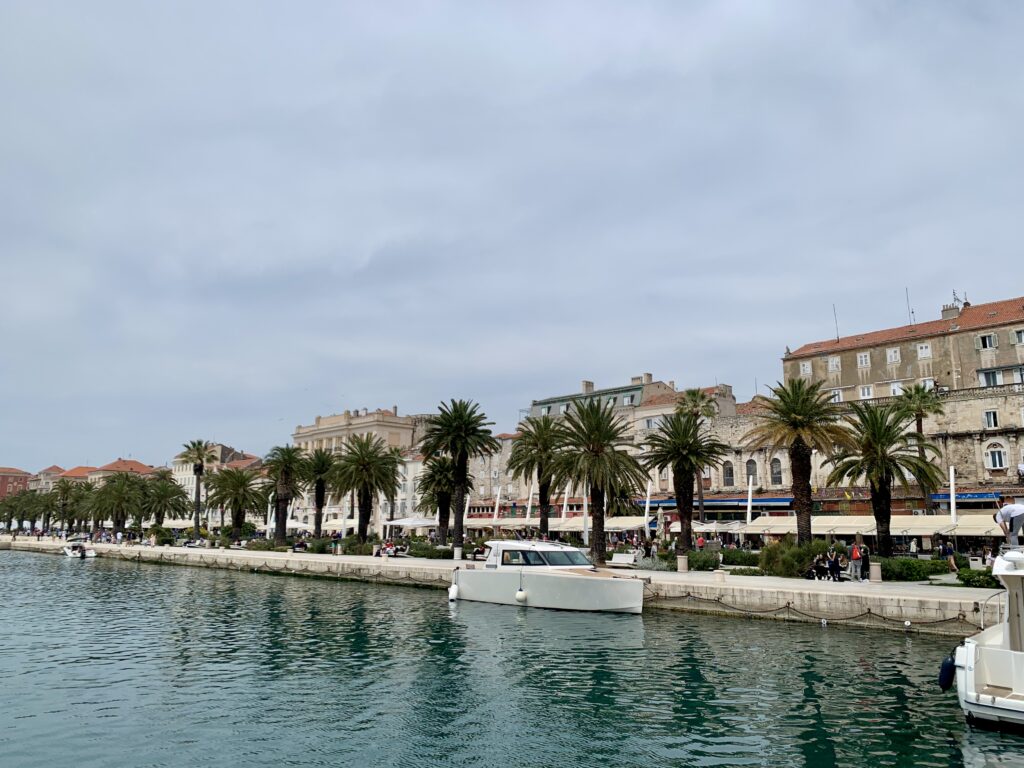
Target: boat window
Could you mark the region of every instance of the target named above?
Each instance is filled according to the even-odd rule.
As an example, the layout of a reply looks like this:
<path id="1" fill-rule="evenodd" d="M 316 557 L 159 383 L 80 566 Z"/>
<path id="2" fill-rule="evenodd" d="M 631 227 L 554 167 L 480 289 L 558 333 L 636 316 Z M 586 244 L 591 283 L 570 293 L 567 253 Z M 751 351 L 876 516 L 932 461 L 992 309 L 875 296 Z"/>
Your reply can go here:
<path id="1" fill-rule="evenodd" d="M 502 553 L 502 565 L 525 565 L 523 556 L 527 553 L 520 550 L 504 550 Z"/>
<path id="2" fill-rule="evenodd" d="M 523 551 L 522 554 L 526 565 L 535 566 L 542 566 L 546 564 L 539 552 L 533 551 Z"/>
<path id="3" fill-rule="evenodd" d="M 577 550 L 569 549 L 570 550 L 546 551 L 542 553 L 550 566 L 591 566 L 590 562 L 582 553 Z"/>

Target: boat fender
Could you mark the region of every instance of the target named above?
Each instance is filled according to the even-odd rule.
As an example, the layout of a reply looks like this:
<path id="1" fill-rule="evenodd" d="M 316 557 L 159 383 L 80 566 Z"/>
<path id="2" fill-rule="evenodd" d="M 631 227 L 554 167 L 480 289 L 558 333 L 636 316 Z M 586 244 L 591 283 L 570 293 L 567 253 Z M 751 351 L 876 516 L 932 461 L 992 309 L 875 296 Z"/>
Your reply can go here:
<path id="1" fill-rule="evenodd" d="M 459 589 L 458 584 L 453 584 L 449 587 L 448 594 L 448 598 L 451 603 L 458 600 L 459 593 Z"/>
<path id="2" fill-rule="evenodd" d="M 956 662 L 952 652 L 942 663 L 938 677 L 938 683 L 942 691 L 945 692 L 951 688 L 954 682 L 956 671 Z"/>
<path id="3" fill-rule="evenodd" d="M 520 588 L 515 594 L 515 601 L 521 604 L 525 604 L 527 599 L 527 593 L 524 589 Z"/>

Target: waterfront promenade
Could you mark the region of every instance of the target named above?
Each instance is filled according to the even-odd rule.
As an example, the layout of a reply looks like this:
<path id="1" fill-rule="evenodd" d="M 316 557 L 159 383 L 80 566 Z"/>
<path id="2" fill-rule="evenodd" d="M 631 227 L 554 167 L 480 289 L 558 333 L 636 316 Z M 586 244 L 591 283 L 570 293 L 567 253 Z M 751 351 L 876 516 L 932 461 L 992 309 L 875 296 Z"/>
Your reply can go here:
<path id="1" fill-rule="evenodd" d="M 961 637 L 972 634 L 984 623 L 985 627 L 998 620 L 999 591 L 916 583 L 833 583 L 771 577 L 730 576 L 708 572 L 685 573 L 621 570 L 619 576 L 649 579 L 645 608 L 747 616 L 768 619 L 849 624 L 893 630 L 923 632 Z M 94 544 L 98 556 L 149 563 L 227 569 L 283 575 L 296 575 L 443 589 L 450 585 L 454 562 L 447 560 L 321 555 L 304 553 Z M 20 537 L 13 545 L 8 537 L 0 538 L 0 548 L 60 555 L 63 542 Z"/>

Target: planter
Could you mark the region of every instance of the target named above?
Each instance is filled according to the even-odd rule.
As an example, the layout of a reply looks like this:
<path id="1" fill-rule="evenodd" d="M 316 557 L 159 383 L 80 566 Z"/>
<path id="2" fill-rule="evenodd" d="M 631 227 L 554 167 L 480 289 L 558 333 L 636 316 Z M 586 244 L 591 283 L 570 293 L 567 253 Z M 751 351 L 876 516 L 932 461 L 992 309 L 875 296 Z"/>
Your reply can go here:
<path id="1" fill-rule="evenodd" d="M 677 572 L 689 572 L 688 561 L 688 555 L 677 555 Z"/>
<path id="2" fill-rule="evenodd" d="M 723 583 L 726 579 L 726 571 L 722 569 L 718 569 L 713 572 L 714 577 L 714 581 L 718 583 Z"/>
<path id="3" fill-rule="evenodd" d="M 882 576 L 881 563 L 872 561 L 869 565 L 869 582 L 879 583 L 882 582 Z"/>
<path id="4" fill-rule="evenodd" d="M 462 554 L 463 550 L 462 546 L 457 546 L 453 548 L 453 559 L 456 561 L 461 561 L 463 558 Z"/>

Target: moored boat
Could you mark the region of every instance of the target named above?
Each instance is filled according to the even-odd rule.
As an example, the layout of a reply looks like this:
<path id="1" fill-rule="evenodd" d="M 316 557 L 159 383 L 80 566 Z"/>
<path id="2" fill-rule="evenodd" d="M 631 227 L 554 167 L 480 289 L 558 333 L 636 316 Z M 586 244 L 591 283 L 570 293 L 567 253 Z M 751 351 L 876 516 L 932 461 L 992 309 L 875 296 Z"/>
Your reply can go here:
<path id="1" fill-rule="evenodd" d="M 96 552 L 92 548 L 87 546 L 84 542 L 70 542 L 61 549 L 66 557 L 83 559 L 96 557 Z"/>
<path id="2" fill-rule="evenodd" d="M 950 673 L 954 670 L 959 702 L 969 722 L 998 727 L 1024 728 L 1024 550 L 1012 549 L 999 554 L 991 571 L 1006 587 L 1004 616 L 1003 620 L 966 639 L 943 665 L 940 683 L 945 688 L 952 682 Z"/>
<path id="3" fill-rule="evenodd" d="M 645 580 L 597 569 L 578 548 L 555 542 L 489 541 L 486 546 L 484 564 L 471 563 L 455 569 L 448 599 L 567 610 L 642 613 Z"/>

